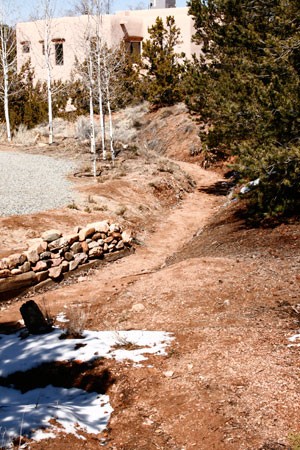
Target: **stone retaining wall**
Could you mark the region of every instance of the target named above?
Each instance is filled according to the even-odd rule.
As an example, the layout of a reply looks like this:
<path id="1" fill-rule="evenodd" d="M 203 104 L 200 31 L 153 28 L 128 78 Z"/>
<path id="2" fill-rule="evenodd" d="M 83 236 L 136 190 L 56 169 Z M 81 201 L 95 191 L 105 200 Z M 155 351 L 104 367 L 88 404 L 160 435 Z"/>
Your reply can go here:
<path id="1" fill-rule="evenodd" d="M 124 250 L 131 248 L 132 237 L 130 231 L 122 231 L 121 227 L 117 224 L 111 224 L 107 221 L 92 223 L 83 228 L 77 227 L 73 234 L 63 236 L 58 230 L 51 230 L 44 232 L 40 238 L 30 240 L 28 244 L 28 250 L 22 253 L 14 254 L 0 260 L 0 300 L 1 294 L 22 289 L 41 283 L 48 279 L 56 281 L 63 279 L 65 273 L 74 271 L 80 266 L 98 259 L 110 259 L 111 253 L 125 253 Z"/>

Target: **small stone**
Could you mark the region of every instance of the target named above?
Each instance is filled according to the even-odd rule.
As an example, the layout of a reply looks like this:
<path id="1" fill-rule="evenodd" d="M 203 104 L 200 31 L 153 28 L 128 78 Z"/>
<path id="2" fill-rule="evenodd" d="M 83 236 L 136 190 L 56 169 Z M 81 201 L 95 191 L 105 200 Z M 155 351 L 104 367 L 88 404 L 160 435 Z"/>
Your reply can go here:
<path id="1" fill-rule="evenodd" d="M 109 230 L 111 233 L 114 232 L 120 232 L 120 225 L 118 224 L 111 224 L 109 228 Z"/>
<path id="2" fill-rule="evenodd" d="M 32 239 L 28 241 L 28 245 L 29 245 L 28 251 L 32 250 L 36 250 L 37 253 L 40 254 L 45 251 L 46 251 L 48 247 L 48 243 L 44 241 L 40 238 L 35 238 L 37 239 Z M 26 252 L 25 253 L 26 255 Z"/>
<path id="3" fill-rule="evenodd" d="M 110 236 L 105 239 L 104 240 L 105 243 L 109 244 L 115 239 L 111 236 Z"/>
<path id="4" fill-rule="evenodd" d="M 31 269 L 31 265 L 29 261 L 26 261 L 23 265 L 19 267 L 23 274 L 24 273 L 29 272 Z"/>
<path id="5" fill-rule="evenodd" d="M 92 258 L 97 258 L 101 257 L 103 253 L 103 249 L 100 247 L 94 247 L 96 248 L 92 248 L 89 252 L 89 257 Z"/>
<path id="6" fill-rule="evenodd" d="M 47 278 L 48 280 L 49 272 L 48 270 L 45 271 L 37 272 L 36 275 L 37 283 L 39 283 L 46 280 Z"/>
<path id="7" fill-rule="evenodd" d="M 99 246 L 103 246 L 104 245 L 104 241 L 102 238 L 97 240 Z"/>
<path id="8" fill-rule="evenodd" d="M 163 373 L 165 377 L 172 378 L 174 374 L 174 371 L 165 371 L 167 372 L 163 372 Z"/>
<path id="9" fill-rule="evenodd" d="M 66 236 L 67 241 L 70 246 L 74 243 L 79 241 L 79 234 L 77 233 L 75 234 L 73 234 Z"/>
<path id="10" fill-rule="evenodd" d="M 143 304 L 139 303 L 135 304 L 134 304 L 131 309 L 134 312 L 141 312 L 145 310 L 145 306 Z"/>
<path id="11" fill-rule="evenodd" d="M 79 265 L 80 262 L 77 258 L 77 260 L 75 259 L 69 262 L 69 271 L 72 271 L 76 269 Z"/>
<path id="12" fill-rule="evenodd" d="M 119 241 L 116 246 L 116 249 L 120 250 L 118 249 L 123 249 L 124 247 L 124 242 L 123 241 Z"/>
<path id="13" fill-rule="evenodd" d="M 62 248 L 68 245 L 68 241 L 67 241 L 66 237 L 62 237 L 58 239 L 51 242 L 48 246 L 49 246 L 49 250 L 57 250 Z"/>
<path id="14" fill-rule="evenodd" d="M 61 258 L 57 258 L 55 259 L 51 259 L 50 264 L 51 264 L 51 268 L 57 267 L 62 263 L 63 259 Z"/>
<path id="15" fill-rule="evenodd" d="M 92 237 L 93 242 L 94 241 L 99 241 L 97 240 L 101 239 L 101 234 L 100 232 L 96 232 Z"/>
<path id="16" fill-rule="evenodd" d="M 11 275 L 13 276 L 22 274 L 22 271 L 20 269 L 16 268 L 15 268 L 11 270 Z"/>
<path id="17" fill-rule="evenodd" d="M 49 270 L 49 277 L 55 280 L 59 279 L 61 276 L 62 272 L 62 268 L 61 266 L 57 266 L 55 267 L 51 267 Z"/>
<path id="18" fill-rule="evenodd" d="M 88 260 L 88 256 L 87 253 L 79 253 L 74 256 L 74 257 L 76 261 L 79 261 L 79 264 L 83 264 Z"/>
<path id="19" fill-rule="evenodd" d="M 52 255 L 53 254 L 49 251 L 44 251 L 46 252 L 42 252 L 39 256 L 39 259 L 42 260 L 51 259 Z"/>
<path id="20" fill-rule="evenodd" d="M 66 259 L 65 261 L 63 261 L 61 265 L 62 271 L 64 273 L 69 271 L 69 263 Z"/>
<path id="21" fill-rule="evenodd" d="M 48 267 L 46 262 L 44 261 L 39 260 L 37 263 L 32 269 L 34 272 L 38 272 L 47 270 Z"/>
<path id="22" fill-rule="evenodd" d="M 79 235 L 79 240 L 80 242 L 85 240 L 89 237 L 93 235 L 95 232 L 95 228 L 93 227 L 87 227 L 80 230 Z"/>
<path id="23" fill-rule="evenodd" d="M 96 232 L 105 233 L 109 232 L 110 226 L 108 221 L 99 221 L 101 222 L 97 222 L 89 224 L 86 226 L 89 227 L 94 228 Z"/>
<path id="24" fill-rule="evenodd" d="M 73 258 L 73 254 L 70 252 L 65 252 L 64 257 L 66 261 L 71 261 Z"/>
<path id="25" fill-rule="evenodd" d="M 82 247 L 82 252 L 87 253 L 88 253 L 89 250 L 88 243 L 87 241 L 84 241 L 81 243 Z"/>
<path id="26" fill-rule="evenodd" d="M 78 253 L 82 251 L 82 244 L 80 242 L 76 242 L 70 246 L 72 247 L 70 248 L 73 254 L 74 254 Z"/>
<path id="27" fill-rule="evenodd" d="M 132 231 L 130 230 L 125 230 L 123 231 L 121 236 L 124 243 L 131 243 L 133 238 L 132 235 Z"/>
<path id="28" fill-rule="evenodd" d="M 88 244 L 88 248 L 91 249 L 96 247 L 100 247 L 99 246 L 98 242 L 93 241 Z"/>
<path id="29" fill-rule="evenodd" d="M 0 260 L 0 270 L 8 269 L 8 263 L 7 258 L 2 258 L 4 259 Z"/>
<path id="30" fill-rule="evenodd" d="M 25 254 L 27 258 L 30 263 L 35 264 L 39 259 L 39 254 L 36 248 L 29 248 L 25 253 Z"/>
<path id="31" fill-rule="evenodd" d="M 47 230 L 49 231 L 45 231 L 41 236 L 43 240 L 49 243 L 59 239 L 62 235 L 62 233 L 57 230 Z"/>
<path id="32" fill-rule="evenodd" d="M 26 255 L 24 254 L 13 254 L 8 257 L 7 260 L 8 269 L 12 269 L 17 267 L 18 265 L 22 265 L 27 259 Z"/>
<path id="33" fill-rule="evenodd" d="M 7 278 L 11 276 L 12 275 L 10 270 L 6 269 L 2 269 L 4 270 L 0 270 L 0 279 L 3 278 Z"/>

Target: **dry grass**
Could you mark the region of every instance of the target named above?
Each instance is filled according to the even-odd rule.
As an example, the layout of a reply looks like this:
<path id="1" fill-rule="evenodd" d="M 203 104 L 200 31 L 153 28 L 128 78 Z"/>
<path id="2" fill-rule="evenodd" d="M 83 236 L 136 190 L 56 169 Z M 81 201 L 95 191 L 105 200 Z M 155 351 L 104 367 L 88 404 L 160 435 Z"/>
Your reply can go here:
<path id="1" fill-rule="evenodd" d="M 17 129 L 14 133 L 13 138 L 13 143 L 15 144 L 28 145 L 34 145 L 36 142 L 37 136 L 37 132 L 33 129 L 28 129 L 25 124 L 20 124 Z"/>

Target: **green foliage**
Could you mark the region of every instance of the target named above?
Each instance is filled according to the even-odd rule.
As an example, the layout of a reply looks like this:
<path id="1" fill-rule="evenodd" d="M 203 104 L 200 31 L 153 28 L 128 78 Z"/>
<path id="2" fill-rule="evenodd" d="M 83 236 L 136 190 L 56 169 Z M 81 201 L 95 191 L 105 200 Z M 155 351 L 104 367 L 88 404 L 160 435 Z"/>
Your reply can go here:
<path id="1" fill-rule="evenodd" d="M 175 104 L 182 99 L 182 91 L 181 82 L 183 70 L 183 64 L 180 63 L 180 58 L 184 58 L 184 54 L 179 54 L 175 52 L 175 47 L 180 41 L 180 30 L 176 27 L 174 17 L 168 16 L 166 19 L 166 26 L 164 26 L 163 20 L 159 17 L 157 17 L 155 24 L 148 29 L 150 38 L 143 43 L 143 53 L 144 63 L 143 68 L 146 69 L 146 74 L 144 77 L 143 87 L 145 98 L 151 102 L 156 107 L 161 107 Z"/>
<path id="2" fill-rule="evenodd" d="M 203 56 L 188 67 L 187 86 L 189 93 L 189 107 L 199 112 L 204 120 L 211 125 L 209 133 L 200 132 L 200 137 L 206 150 L 221 156 L 235 155 L 244 179 L 260 178 L 261 182 L 249 195 L 254 210 L 262 216 L 292 214 L 299 206 L 299 139 L 300 85 L 299 81 L 300 59 L 300 3 L 296 0 L 254 0 L 250 2 L 243 0 L 236 1 L 226 0 L 205 1 L 191 0 L 189 13 L 195 18 L 196 33 L 193 40 L 203 44 Z"/>

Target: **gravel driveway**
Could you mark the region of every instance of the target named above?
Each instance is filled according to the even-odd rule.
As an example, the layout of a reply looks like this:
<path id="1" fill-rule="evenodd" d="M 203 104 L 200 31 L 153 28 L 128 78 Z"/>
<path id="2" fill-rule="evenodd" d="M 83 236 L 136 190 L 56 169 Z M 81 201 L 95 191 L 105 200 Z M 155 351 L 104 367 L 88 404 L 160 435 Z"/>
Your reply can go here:
<path id="1" fill-rule="evenodd" d="M 66 175 L 72 171 L 74 164 L 62 159 L 55 159 L 51 157 L 38 155 L 25 154 L 14 152 L 0 152 L 0 216 L 19 215 L 38 212 L 57 208 L 70 203 L 74 194 L 72 196 L 72 184 L 66 179 Z"/>

